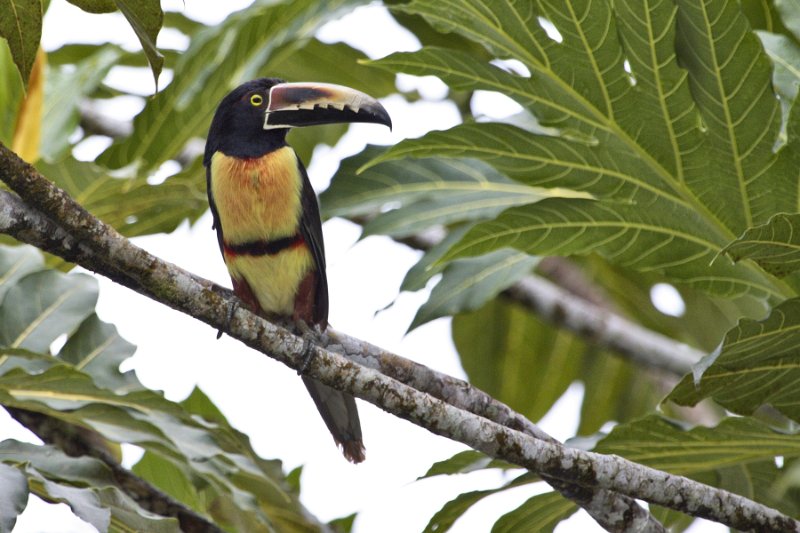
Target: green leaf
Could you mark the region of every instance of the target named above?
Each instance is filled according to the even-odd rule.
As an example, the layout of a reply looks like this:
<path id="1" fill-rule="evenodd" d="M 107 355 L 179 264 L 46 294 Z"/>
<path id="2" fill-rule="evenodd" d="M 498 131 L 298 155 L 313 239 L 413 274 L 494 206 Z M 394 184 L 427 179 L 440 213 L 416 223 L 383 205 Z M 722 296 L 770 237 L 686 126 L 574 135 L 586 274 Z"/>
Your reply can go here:
<path id="1" fill-rule="evenodd" d="M 442 260 L 485 254 L 502 247 L 512 247 L 531 255 L 562 255 L 585 254 L 595 251 L 614 263 L 637 270 L 658 272 L 678 281 L 714 294 L 731 298 L 749 294 L 760 298 L 782 295 L 767 276 L 747 263 L 736 265 L 723 261 L 712 262 L 722 248 L 712 232 L 702 234 L 699 227 L 702 223 L 696 212 L 674 208 L 668 215 L 655 209 L 649 212 L 632 205 L 589 200 L 551 198 L 534 204 L 506 210 L 494 220 L 477 224 L 461 241 L 450 249 Z"/>
<path id="2" fill-rule="evenodd" d="M 97 299 L 97 281 L 90 276 L 81 274 L 66 275 L 50 270 L 31 273 L 26 276 L 8 290 L 0 308 L 0 345 L 12 348 L 23 348 L 43 353 L 48 353 L 50 344 L 65 332 L 71 332 L 92 313 Z"/>
<path id="3" fill-rule="evenodd" d="M 538 480 L 538 476 L 525 472 L 504 483 L 499 487 L 491 489 L 474 491 L 463 493 L 447 503 L 438 511 L 431 518 L 424 531 L 426 533 L 441 533 L 449 530 L 462 515 L 474 505 L 489 496 L 500 493 L 509 489 L 529 484 Z M 469 454 L 476 452 L 463 452 L 444 462 L 436 463 L 430 471 L 443 469 L 452 470 L 452 467 L 469 460 Z M 495 462 L 484 456 L 472 466 L 466 463 L 465 468 L 447 473 L 468 473 L 472 471 L 495 467 Z M 447 463 L 451 465 L 443 466 Z"/>
<path id="4" fill-rule="evenodd" d="M 775 214 L 766 224 L 748 229 L 742 236 L 721 250 L 735 261 L 746 259 L 751 259 L 757 262 L 761 267 L 775 276 L 782 277 L 800 269 L 800 237 L 795 237 L 795 231 L 800 229 L 800 214 Z"/>
<path id="5" fill-rule="evenodd" d="M 131 470 L 134 474 L 146 480 L 162 491 L 176 500 L 199 512 L 205 514 L 206 504 L 203 497 L 190 481 L 185 472 L 169 461 L 154 453 L 147 451 Z"/>
<path id="6" fill-rule="evenodd" d="M 24 92 L 12 54 L 7 42 L 0 38 L 0 102 L 4 103 L 0 108 L 0 141 L 9 146 L 11 145 L 16 127 L 17 117 Z"/>
<path id="7" fill-rule="evenodd" d="M 416 291 L 424 288 L 431 278 L 443 271 L 447 264 L 440 260 L 450 248 L 454 244 L 459 241 L 472 225 L 464 224 L 450 230 L 442 241 L 427 250 L 423 256 L 407 273 L 401 285 L 400 291 Z"/>
<path id="8" fill-rule="evenodd" d="M 24 85 L 27 86 L 28 80 L 40 43 L 42 28 L 42 0 L 0 0 L 0 10 L 4 15 L 0 20 L 0 37 L 4 38 L 8 43 L 13 59 Z"/>
<path id="9" fill-rule="evenodd" d="M 136 34 L 141 44 L 152 70 L 157 92 L 158 86 L 158 78 L 161 72 L 164 60 L 163 56 L 156 47 L 157 36 L 162 26 L 163 14 L 159 0 L 115 0 L 116 5 L 128 21 Z"/>
<path id="10" fill-rule="evenodd" d="M 470 382 L 477 387 L 534 421 L 543 417 L 573 382 L 580 380 L 584 382 L 586 390 L 581 416 L 581 434 L 591 434 L 608 420 L 622 421 L 649 412 L 660 398 L 650 380 L 629 363 L 612 357 L 606 353 L 595 353 L 582 341 L 564 331 L 543 323 L 520 305 L 497 298 L 475 312 L 456 314 L 452 322 L 453 339 Z"/>
<path id="11" fill-rule="evenodd" d="M 492 463 L 492 459 L 484 454 L 473 450 L 467 450 L 458 453 L 448 459 L 434 463 L 423 476 L 419 477 L 418 480 L 443 475 L 463 474 L 487 468 Z"/>
<path id="12" fill-rule="evenodd" d="M 89 376 L 65 364 L 55 365 L 43 371 L 32 372 L 21 366 L 10 365 L 8 356 L 0 367 L 0 403 L 45 414 L 60 420 L 96 431 L 107 440 L 138 445 L 168 461 L 194 483 L 208 492 L 208 511 L 223 524 L 229 523 L 236 527 L 258 528 L 309 524 L 308 515 L 283 481 L 279 462 L 259 459 L 244 436 L 227 426 L 204 422 L 152 390 L 141 390 L 120 394 L 97 386 Z M 237 509 L 235 515 L 224 510 Z"/>
<path id="13" fill-rule="evenodd" d="M 704 398 L 710 397 L 727 409 L 742 414 L 750 414 L 761 405 L 768 404 L 794 420 L 800 420 L 800 393 L 794 385 L 800 377 L 797 360 L 800 349 L 800 299 L 790 299 L 776 306 L 765 320 L 759 321 L 744 319 L 734 328 L 727 333 L 720 349 L 697 366 L 694 376 L 686 376 L 667 398 L 682 405 L 693 405 Z"/>
<path id="14" fill-rule="evenodd" d="M 28 484 L 25 475 L 16 468 L 0 462 L 0 532 L 5 533 L 11 533 L 17 520 L 17 516 L 25 509 L 28 499 Z"/>
<path id="15" fill-rule="evenodd" d="M 539 259 L 510 249 L 502 249 L 479 257 L 452 262 L 444 269 L 442 279 L 433 289 L 427 302 L 422 305 L 416 314 L 409 328 L 411 330 L 425 323 L 440 317 L 451 315 L 461 312 L 476 310 L 498 294 L 530 273 Z"/>
<path id="16" fill-rule="evenodd" d="M 140 170 L 149 170 L 176 156 L 188 140 L 207 131 L 214 110 L 224 95 L 242 82 L 266 73 L 273 74 L 272 63 L 281 60 L 276 51 L 292 55 L 298 48 L 285 46 L 292 43 L 305 42 L 321 24 L 334 18 L 342 7 L 353 5 L 358 1 L 339 0 L 325 3 L 308 0 L 276 3 L 268 0 L 260 0 L 245 10 L 234 13 L 217 26 L 206 28 L 193 37 L 189 47 L 174 66 L 174 79 L 169 86 L 149 100 L 144 109 L 134 120 L 134 131 L 132 135 L 116 142 L 97 159 L 99 163 L 110 168 L 119 168 L 138 162 Z"/>
<path id="17" fill-rule="evenodd" d="M 87 12 L 97 14 L 113 12 L 117 10 L 117 6 L 115 0 L 68 0 L 68 2 Z"/>
<path id="18" fill-rule="evenodd" d="M 172 231 L 184 220 L 196 221 L 207 209 L 207 198 L 205 192 L 205 176 L 199 157 L 179 172 L 156 185 L 150 184 L 146 175 L 129 178 L 113 177 L 92 162 L 82 162 L 69 157 L 53 163 L 41 161 L 36 165 L 39 171 L 65 190 L 86 209 L 124 235 L 133 236 Z"/>
<path id="19" fill-rule="evenodd" d="M 417 0 L 394 9 L 420 15 L 441 31 L 453 32 L 483 44 L 495 58 L 520 61 L 530 73 L 514 74 L 471 54 L 430 47 L 417 52 L 392 55 L 373 64 L 390 70 L 418 75 L 437 75 L 456 90 L 491 90 L 510 96 L 550 131 L 545 134 L 505 124 L 471 123 L 398 143 L 363 168 L 402 158 L 479 158 L 514 179 L 531 186 L 569 188 L 593 195 L 600 202 L 550 200 L 505 211 L 497 221 L 477 225 L 456 252 L 446 255 L 445 261 L 511 246 L 530 254 L 583 254 L 597 251 L 613 262 L 641 271 L 659 271 L 673 280 L 722 296 L 786 297 L 791 291 L 750 264 L 733 269 L 718 262 L 707 267 L 720 250 L 748 227 L 764 222 L 777 211 L 794 212 L 798 194 L 793 148 L 774 151 L 781 129 L 780 105 L 771 84 L 771 63 L 736 2 L 720 0 L 667 2 L 596 2 L 552 0 L 533 3 L 499 4 L 473 0 L 441 6 L 432 0 Z M 557 39 L 550 37 L 539 20 L 544 19 L 560 33 Z"/>
<path id="20" fill-rule="evenodd" d="M 394 75 L 360 64 L 368 58 L 364 53 L 344 43 L 324 43 L 313 37 L 299 47 L 297 43 L 290 46 L 294 49 L 291 53 L 280 53 L 276 59 L 271 62 L 271 68 L 285 79 L 295 81 L 321 81 L 343 85 L 357 89 L 376 98 L 384 97 L 395 92 Z"/>
<path id="21" fill-rule="evenodd" d="M 553 530 L 559 522 L 571 516 L 577 509 L 576 505 L 556 492 L 549 492 L 532 497 L 515 510 L 504 515 L 497 521 L 492 529 L 492 533 L 513 533 L 519 531 L 528 531 L 549 532 Z"/>
<path id="22" fill-rule="evenodd" d="M 126 360 L 134 354 L 136 347 L 120 336 L 115 326 L 101 321 L 96 314 L 91 314 L 69 338 L 67 342 L 58 353 L 58 357 L 76 368 L 92 376 L 96 384 L 119 393 L 142 389 L 143 385 L 136 379 L 133 371 L 121 373 L 119 369 L 121 363 Z"/>
<path id="23" fill-rule="evenodd" d="M 45 125 L 42 129 L 40 151 L 43 157 L 52 160 L 62 156 L 69 145 L 69 135 L 77 128 L 80 117 L 78 105 L 97 89 L 111 68 L 117 64 L 124 53 L 119 47 L 107 46 L 98 48 L 95 52 L 76 63 L 69 69 L 51 69 L 46 77 L 45 102 L 43 113 Z"/>
<path id="24" fill-rule="evenodd" d="M 33 246 L 24 245 L 16 246 L 0 245 L 0 301 L 4 298 L 7 291 L 25 276 L 43 268 L 44 264 L 41 252 Z"/>
<path id="25" fill-rule="evenodd" d="M 73 457 L 67 455 L 57 448 L 49 445 L 36 445 L 8 439 L 0 443 L 0 466 L 4 470 L 13 467 L 22 477 L 25 499 L 27 500 L 28 482 L 33 493 L 49 501 L 57 501 L 67 503 L 77 515 L 102 531 L 110 527 L 114 530 L 129 530 L 161 532 L 179 532 L 176 520 L 155 515 L 143 509 L 134 501 L 116 487 L 113 474 L 106 464 L 97 459 L 85 456 Z"/>
<path id="26" fill-rule="evenodd" d="M 570 191 L 552 191 L 527 187 L 513 181 L 483 162 L 465 159 L 422 159 L 410 161 L 390 161 L 359 172 L 359 168 L 382 152 L 376 147 L 369 147 L 357 155 L 343 160 L 330 186 L 320 197 L 325 216 L 350 216 L 374 213 L 388 205 L 394 208 L 377 216 L 364 226 L 364 235 L 381 234 L 396 236 L 406 236 L 436 225 L 491 217 L 508 207 L 536 202 L 545 197 L 556 195 L 569 195 Z"/>

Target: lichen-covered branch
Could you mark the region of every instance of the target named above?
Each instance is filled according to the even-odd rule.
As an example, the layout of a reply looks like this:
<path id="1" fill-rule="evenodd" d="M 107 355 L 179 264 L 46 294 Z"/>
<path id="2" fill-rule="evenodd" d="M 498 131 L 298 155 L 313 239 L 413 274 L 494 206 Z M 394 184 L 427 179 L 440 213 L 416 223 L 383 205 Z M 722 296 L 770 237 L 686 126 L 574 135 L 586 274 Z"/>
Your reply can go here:
<path id="1" fill-rule="evenodd" d="M 313 347 L 314 357 L 306 369 L 309 375 L 331 386 L 362 398 L 399 417 L 409 420 L 435 433 L 461 442 L 494 457 L 503 459 L 556 479 L 581 486 L 601 488 L 719 522 L 742 530 L 800 531 L 800 523 L 767 507 L 732 493 L 636 464 L 616 456 L 607 456 L 564 447 L 509 428 L 461 409 L 321 347 Z M 133 245 L 116 232 L 93 217 L 6 148 L 0 144 L 0 177 L 27 202 L 57 222 L 71 238 L 75 239 L 97 256 L 95 264 L 114 264 L 116 271 L 143 287 L 154 298 L 226 332 L 248 345 L 296 369 L 304 368 L 304 342 L 284 329 L 270 323 L 240 307 L 229 321 L 231 299 L 205 282 Z"/>

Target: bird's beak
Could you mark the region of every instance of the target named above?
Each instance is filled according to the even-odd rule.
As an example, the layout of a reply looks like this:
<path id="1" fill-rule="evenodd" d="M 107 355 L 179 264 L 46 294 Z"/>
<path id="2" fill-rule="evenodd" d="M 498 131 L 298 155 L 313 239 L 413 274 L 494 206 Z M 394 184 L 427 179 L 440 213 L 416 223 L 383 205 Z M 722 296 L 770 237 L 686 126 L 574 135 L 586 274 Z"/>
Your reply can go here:
<path id="1" fill-rule="evenodd" d="M 363 122 L 383 124 L 392 129 L 391 120 L 385 108 L 375 99 L 364 93 L 344 86 L 323 83 L 300 82 L 296 83 L 282 83 L 275 85 L 270 89 L 268 106 L 265 114 L 264 129 L 310 126 L 323 124 Z"/>

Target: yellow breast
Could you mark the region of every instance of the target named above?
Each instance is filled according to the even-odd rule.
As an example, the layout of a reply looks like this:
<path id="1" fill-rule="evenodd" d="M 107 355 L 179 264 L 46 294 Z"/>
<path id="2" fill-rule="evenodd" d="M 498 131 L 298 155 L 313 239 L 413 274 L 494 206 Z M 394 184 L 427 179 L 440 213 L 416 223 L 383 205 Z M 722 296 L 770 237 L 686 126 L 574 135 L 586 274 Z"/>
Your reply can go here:
<path id="1" fill-rule="evenodd" d="M 295 152 L 288 146 L 269 153 L 259 158 L 241 159 L 228 156 L 218 152 L 213 155 L 211 162 L 211 189 L 226 242 L 233 244 L 263 239 L 271 240 L 296 233 L 301 209 L 301 197 L 302 181 Z"/>

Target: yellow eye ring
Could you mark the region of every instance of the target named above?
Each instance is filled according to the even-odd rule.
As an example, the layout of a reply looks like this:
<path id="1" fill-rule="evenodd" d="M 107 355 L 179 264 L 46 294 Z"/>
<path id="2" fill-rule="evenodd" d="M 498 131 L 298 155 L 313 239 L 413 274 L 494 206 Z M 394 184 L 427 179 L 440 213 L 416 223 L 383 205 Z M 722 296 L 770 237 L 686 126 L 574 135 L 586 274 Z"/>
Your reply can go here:
<path id="1" fill-rule="evenodd" d="M 258 106 L 262 105 L 264 99 L 262 98 L 264 97 L 259 94 L 253 94 L 250 98 L 250 103 L 254 106 Z"/>

